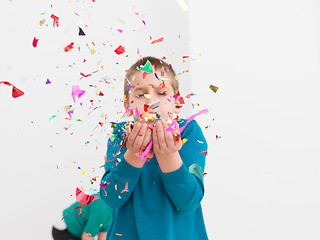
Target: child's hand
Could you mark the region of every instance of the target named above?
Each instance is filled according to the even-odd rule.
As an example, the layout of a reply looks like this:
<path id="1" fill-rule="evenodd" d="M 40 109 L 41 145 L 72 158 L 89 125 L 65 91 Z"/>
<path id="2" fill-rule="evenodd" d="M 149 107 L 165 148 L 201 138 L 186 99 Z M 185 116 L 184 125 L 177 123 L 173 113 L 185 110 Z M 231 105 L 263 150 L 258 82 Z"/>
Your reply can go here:
<path id="1" fill-rule="evenodd" d="M 153 129 L 153 137 L 152 135 L 153 143 L 153 152 L 157 155 L 167 155 L 176 152 L 180 150 L 182 146 L 182 141 L 181 143 L 179 128 L 178 124 L 176 124 L 176 129 L 173 131 L 166 131 L 166 130 L 169 126 L 162 118 L 161 122 L 160 120 L 156 122 L 156 125 Z"/>
<path id="2" fill-rule="evenodd" d="M 138 122 L 133 128 L 133 129 L 129 134 L 127 129 L 127 136 L 128 136 L 126 144 L 127 149 L 131 151 L 133 153 L 137 153 L 146 149 L 147 144 L 150 142 L 151 138 L 151 129 L 149 128 L 148 127 L 146 123 L 144 123 Z"/>

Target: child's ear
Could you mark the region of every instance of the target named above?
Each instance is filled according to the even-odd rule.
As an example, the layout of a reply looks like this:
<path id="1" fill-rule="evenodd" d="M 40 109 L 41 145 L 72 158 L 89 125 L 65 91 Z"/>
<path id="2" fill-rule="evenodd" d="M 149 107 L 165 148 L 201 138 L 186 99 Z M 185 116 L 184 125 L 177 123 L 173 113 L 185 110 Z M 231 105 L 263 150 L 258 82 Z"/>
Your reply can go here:
<path id="1" fill-rule="evenodd" d="M 124 101 L 124 107 L 126 111 L 129 107 L 128 101 Z"/>

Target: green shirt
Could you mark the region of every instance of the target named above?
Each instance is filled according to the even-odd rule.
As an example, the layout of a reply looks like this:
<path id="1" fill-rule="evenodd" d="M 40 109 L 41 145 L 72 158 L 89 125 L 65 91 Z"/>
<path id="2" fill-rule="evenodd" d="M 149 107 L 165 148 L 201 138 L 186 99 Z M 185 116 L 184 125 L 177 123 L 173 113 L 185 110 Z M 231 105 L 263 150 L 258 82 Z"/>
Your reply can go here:
<path id="1" fill-rule="evenodd" d="M 92 202 L 88 205 L 85 205 L 80 208 L 74 210 L 70 212 L 69 211 L 83 204 L 79 202 L 74 203 L 63 211 L 63 215 L 67 214 L 64 218 L 68 231 L 75 236 L 81 238 L 83 232 L 90 233 L 93 238 L 100 232 L 107 232 L 107 231 L 112 220 L 112 216 L 113 210 L 104 203 L 100 198 Z M 92 196 L 99 196 L 99 193 L 97 193 Z"/>

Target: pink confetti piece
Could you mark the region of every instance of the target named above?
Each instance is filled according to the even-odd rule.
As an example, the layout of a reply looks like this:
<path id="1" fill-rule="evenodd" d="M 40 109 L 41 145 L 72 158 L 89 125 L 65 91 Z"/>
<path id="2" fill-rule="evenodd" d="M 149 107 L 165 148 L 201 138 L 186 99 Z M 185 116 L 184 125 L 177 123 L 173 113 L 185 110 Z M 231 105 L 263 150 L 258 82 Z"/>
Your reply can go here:
<path id="1" fill-rule="evenodd" d="M 74 103 L 75 101 L 75 100 L 76 95 L 79 99 L 86 91 L 85 90 L 81 90 L 78 85 L 73 85 L 72 88 L 72 96 Z"/>
<path id="2" fill-rule="evenodd" d="M 195 114 L 194 114 L 189 118 L 184 126 L 180 128 L 180 133 L 182 133 L 182 132 L 190 121 L 191 121 L 197 116 L 204 113 L 208 113 L 209 112 L 208 109 L 204 109 L 199 112 Z"/>

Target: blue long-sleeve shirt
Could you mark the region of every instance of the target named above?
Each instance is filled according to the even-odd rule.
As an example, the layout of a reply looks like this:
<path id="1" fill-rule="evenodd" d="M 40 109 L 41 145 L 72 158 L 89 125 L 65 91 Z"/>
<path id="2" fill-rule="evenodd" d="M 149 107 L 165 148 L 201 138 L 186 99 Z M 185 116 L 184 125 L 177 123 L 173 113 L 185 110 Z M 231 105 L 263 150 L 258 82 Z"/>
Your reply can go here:
<path id="1" fill-rule="evenodd" d="M 106 171 L 101 181 L 102 185 L 100 192 L 101 199 L 109 206 L 115 210 L 112 223 L 108 231 L 107 240 L 165 240 L 203 240 L 208 239 L 206 231 L 200 203 L 204 195 L 203 173 L 205 166 L 205 159 L 207 148 L 207 143 L 200 127 L 195 120 L 191 120 L 181 134 L 181 139 L 187 139 L 180 150 L 179 153 L 183 162 L 181 168 L 169 173 L 162 173 L 156 159 L 155 155 L 141 168 L 137 168 L 129 164 L 124 158 L 126 147 L 120 152 L 119 151 L 125 133 L 124 122 L 117 124 L 117 128 L 113 132 L 115 139 L 108 139 L 107 158 L 105 166 Z M 179 128 L 185 125 L 186 119 L 178 119 Z M 127 182 L 128 189 L 125 188 Z"/>

